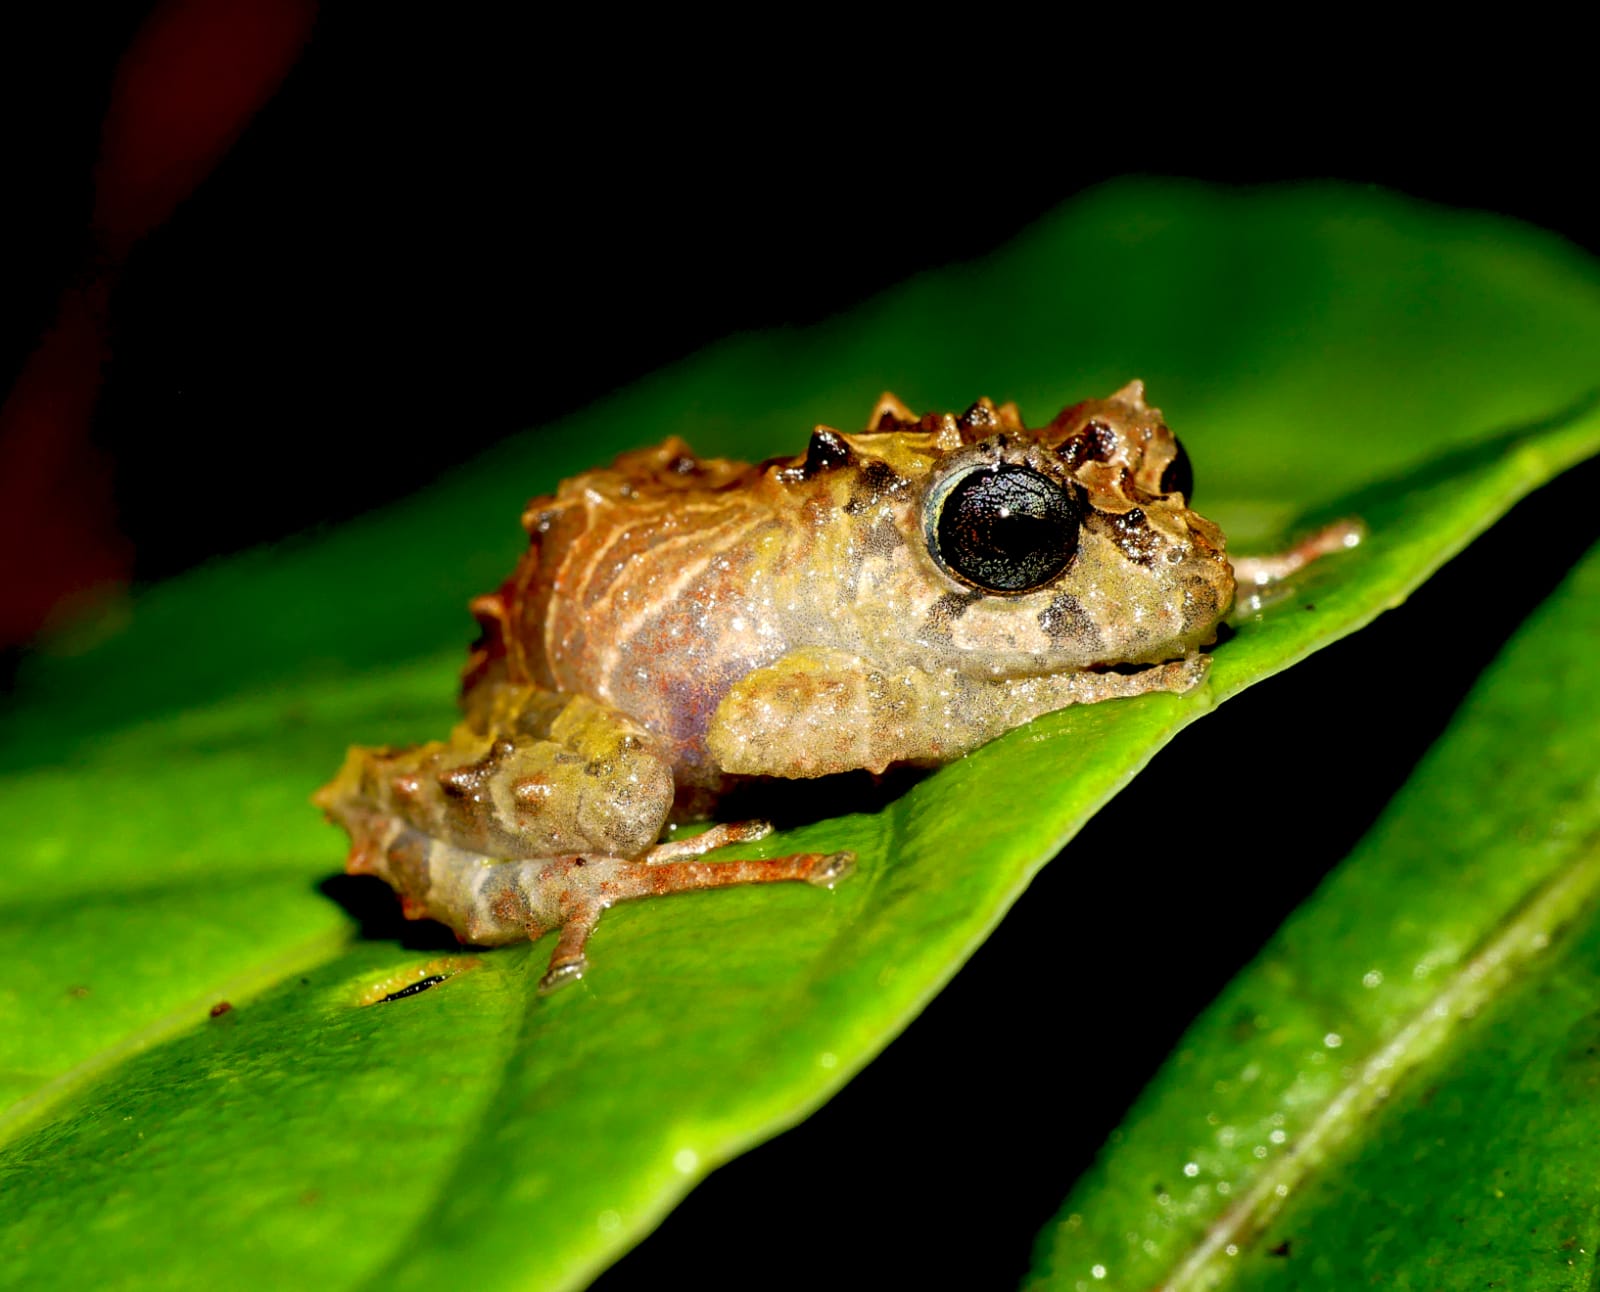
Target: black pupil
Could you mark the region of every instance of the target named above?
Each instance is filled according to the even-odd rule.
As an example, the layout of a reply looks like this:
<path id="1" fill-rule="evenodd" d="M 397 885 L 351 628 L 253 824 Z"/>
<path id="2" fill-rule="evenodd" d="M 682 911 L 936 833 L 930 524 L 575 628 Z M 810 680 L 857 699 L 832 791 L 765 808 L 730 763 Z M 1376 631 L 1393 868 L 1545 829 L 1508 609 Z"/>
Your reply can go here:
<path id="1" fill-rule="evenodd" d="M 1047 583 L 1067 566 L 1077 550 L 1079 523 L 1077 511 L 1064 488 L 1041 473 L 1024 466 L 1004 466 L 970 472 L 947 492 L 935 526 L 936 555 L 954 574 L 983 589 L 999 592 L 1024 592 Z"/>

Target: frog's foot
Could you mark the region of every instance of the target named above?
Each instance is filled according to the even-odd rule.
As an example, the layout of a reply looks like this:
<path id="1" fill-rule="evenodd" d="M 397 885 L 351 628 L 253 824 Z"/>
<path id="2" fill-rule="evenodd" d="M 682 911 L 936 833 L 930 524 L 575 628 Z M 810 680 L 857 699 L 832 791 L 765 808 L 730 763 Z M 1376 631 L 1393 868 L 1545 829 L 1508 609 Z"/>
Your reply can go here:
<path id="1" fill-rule="evenodd" d="M 1284 552 L 1254 557 L 1230 557 L 1241 600 L 1246 600 L 1251 592 L 1281 582 L 1321 557 L 1357 546 L 1366 535 L 1366 527 L 1358 518 L 1346 518 L 1324 526 Z"/>
<path id="2" fill-rule="evenodd" d="M 496 869 L 524 871 L 521 875 L 504 877 L 504 882 L 518 890 L 532 914 L 537 902 L 550 900 L 552 893 L 540 891 L 554 878 L 548 871 L 563 864 L 581 870 L 583 877 L 575 882 L 571 872 L 556 881 L 556 904 L 562 907 L 563 920 L 556 945 L 538 989 L 546 994 L 583 977 L 588 968 L 585 946 L 603 911 L 617 902 L 636 898 L 751 883 L 799 880 L 830 889 L 854 869 L 854 853 L 842 852 L 828 854 L 809 853 L 780 858 L 716 863 L 640 861 L 613 859 L 564 859 L 537 874 L 526 873 L 537 863 L 508 863 Z M 535 939 L 547 929 L 536 917 L 526 925 L 525 935 Z M 500 888 L 497 903 L 502 913 L 507 905 L 508 888 Z M 584 893 L 569 903 L 568 896 Z"/>

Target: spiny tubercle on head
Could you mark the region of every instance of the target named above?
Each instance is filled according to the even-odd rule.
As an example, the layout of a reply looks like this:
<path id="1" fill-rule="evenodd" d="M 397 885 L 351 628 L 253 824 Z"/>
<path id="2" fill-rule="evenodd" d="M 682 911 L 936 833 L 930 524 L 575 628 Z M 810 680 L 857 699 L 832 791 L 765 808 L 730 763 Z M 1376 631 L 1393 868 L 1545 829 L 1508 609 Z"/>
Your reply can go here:
<path id="1" fill-rule="evenodd" d="M 852 448 L 839 432 L 825 426 L 817 426 L 812 433 L 805 457 L 799 473 L 802 479 L 810 479 L 821 473 L 846 465 L 854 455 Z"/>
<path id="2" fill-rule="evenodd" d="M 1009 402 L 997 407 L 988 397 L 982 397 L 960 415 L 928 413 L 919 418 L 891 392 L 885 392 L 877 401 L 863 433 L 868 435 L 916 433 L 933 435 L 935 446 L 946 451 L 983 440 L 999 432 L 1019 432 L 1025 429 L 1017 404 Z M 790 480 L 809 480 L 824 472 L 853 464 L 858 455 L 842 433 L 825 425 L 818 425 L 812 432 L 802 464 L 784 473 Z"/>
<path id="3" fill-rule="evenodd" d="M 919 418 L 891 392 L 885 392 L 874 407 L 866 428 L 868 434 L 916 431 L 939 434 L 942 448 L 951 448 L 980 440 L 1000 431 L 1022 431 L 1024 427 L 1017 404 L 1009 402 L 997 407 L 988 397 L 981 397 L 961 415 L 928 413 Z"/>

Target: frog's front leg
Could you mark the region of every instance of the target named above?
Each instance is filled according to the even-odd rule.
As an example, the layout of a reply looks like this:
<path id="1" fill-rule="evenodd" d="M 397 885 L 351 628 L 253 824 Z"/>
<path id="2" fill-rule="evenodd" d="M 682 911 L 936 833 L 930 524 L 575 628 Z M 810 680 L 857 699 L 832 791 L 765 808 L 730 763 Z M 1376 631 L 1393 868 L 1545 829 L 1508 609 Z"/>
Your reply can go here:
<path id="1" fill-rule="evenodd" d="M 1187 692 L 1204 678 L 1210 659 L 1198 654 L 1128 672 L 1086 670 L 1019 678 L 972 677 L 958 672 L 883 667 L 846 651 L 806 646 L 745 677 L 732 688 L 713 715 L 706 742 L 721 767 L 730 772 L 788 777 L 815 777 L 862 768 L 878 773 L 895 763 L 935 766 L 960 756 L 1042 714 L 1073 705 L 1160 691 Z"/>
<path id="2" fill-rule="evenodd" d="M 584 947 L 602 912 L 619 900 L 695 889 L 774 880 L 802 880 L 831 887 L 847 870 L 849 854 L 806 854 L 770 860 L 712 864 L 690 860 L 717 846 L 764 836 L 771 828 L 760 821 L 716 827 L 695 839 L 655 846 L 674 799 L 673 774 L 649 734 L 624 716 L 588 699 L 505 686 L 474 700 L 452 739 L 403 749 L 352 749 L 338 776 L 314 800 L 352 836 L 348 871 L 378 875 L 396 889 L 408 918 L 436 918 L 469 943 L 497 945 L 561 930 L 543 985 L 547 989 L 583 975 Z"/>
<path id="3" fill-rule="evenodd" d="M 1357 546 L 1366 534 L 1365 525 L 1359 519 L 1347 518 L 1322 526 L 1285 551 L 1259 556 L 1230 558 L 1241 601 L 1253 591 L 1281 582 L 1322 557 Z"/>

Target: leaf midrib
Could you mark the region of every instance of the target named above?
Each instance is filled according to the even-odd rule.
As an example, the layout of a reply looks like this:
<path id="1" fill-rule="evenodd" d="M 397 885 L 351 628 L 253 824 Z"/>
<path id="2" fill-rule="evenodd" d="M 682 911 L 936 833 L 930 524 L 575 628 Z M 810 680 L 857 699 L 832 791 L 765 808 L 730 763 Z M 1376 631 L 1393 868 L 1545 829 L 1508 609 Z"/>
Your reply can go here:
<path id="1" fill-rule="evenodd" d="M 1536 958 L 1550 950 L 1600 893 L 1600 832 L 1586 839 L 1573 856 L 1520 905 L 1510 909 L 1428 999 L 1355 1069 L 1297 1141 L 1260 1174 L 1244 1195 L 1216 1220 L 1178 1262 L 1174 1273 L 1159 1285 L 1163 1292 L 1182 1292 L 1217 1287 L 1221 1271 L 1250 1238 L 1262 1232 L 1287 1198 L 1354 1137 L 1367 1117 L 1394 1093 L 1395 1086 L 1441 1051 L 1484 1006 L 1514 987 Z"/>

